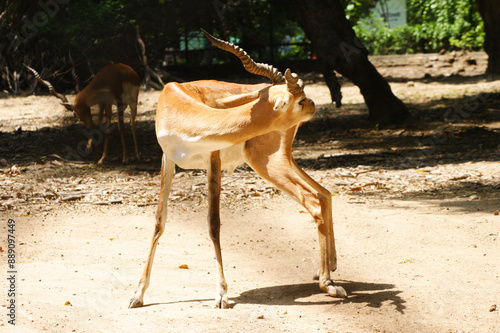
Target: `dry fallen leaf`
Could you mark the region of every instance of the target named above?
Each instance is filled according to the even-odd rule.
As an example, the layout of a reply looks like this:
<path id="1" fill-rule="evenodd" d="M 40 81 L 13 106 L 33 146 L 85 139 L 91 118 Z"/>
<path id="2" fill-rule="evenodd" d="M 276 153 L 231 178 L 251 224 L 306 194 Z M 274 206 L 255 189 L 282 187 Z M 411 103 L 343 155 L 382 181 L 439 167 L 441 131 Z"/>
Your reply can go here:
<path id="1" fill-rule="evenodd" d="M 302 210 L 299 210 L 299 213 L 304 214 L 308 213 L 307 212 Z"/>
<path id="2" fill-rule="evenodd" d="M 451 181 L 455 181 L 467 179 L 470 176 L 466 175 L 462 175 L 464 176 L 459 176 L 451 178 L 450 179 Z"/>
<path id="3" fill-rule="evenodd" d="M 412 263 L 416 262 L 415 261 L 415 259 L 411 258 L 410 259 L 406 259 L 402 261 L 399 262 L 399 264 Z"/>
<path id="4" fill-rule="evenodd" d="M 178 268 L 183 269 L 189 269 L 188 265 L 187 264 L 183 264 L 178 267 Z"/>
<path id="5" fill-rule="evenodd" d="M 496 311 L 497 307 L 497 306 L 498 305 L 495 304 L 491 305 L 491 306 L 489 310 L 489 312 L 491 312 Z"/>
<path id="6" fill-rule="evenodd" d="M 498 210 L 497 209 L 494 213 L 495 217 L 496 216 L 500 215 L 500 214 Z"/>
<path id="7" fill-rule="evenodd" d="M 63 304 L 66 306 L 71 306 L 73 305 L 69 302 L 71 301 L 67 301 Z"/>
<path id="8" fill-rule="evenodd" d="M 350 191 L 356 192 L 360 192 L 362 191 L 362 187 L 352 187 L 354 188 L 350 188 Z"/>

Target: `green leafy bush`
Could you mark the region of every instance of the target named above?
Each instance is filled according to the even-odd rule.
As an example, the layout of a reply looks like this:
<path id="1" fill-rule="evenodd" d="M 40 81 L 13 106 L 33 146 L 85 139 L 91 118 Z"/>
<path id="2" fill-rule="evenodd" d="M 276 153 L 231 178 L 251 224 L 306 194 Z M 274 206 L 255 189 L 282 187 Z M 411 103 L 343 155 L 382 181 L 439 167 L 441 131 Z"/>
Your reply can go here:
<path id="1" fill-rule="evenodd" d="M 473 0 L 460 0 L 456 1 L 446 0 L 407 0 L 407 19 L 409 25 L 390 29 L 384 21 L 373 14 L 369 14 L 361 17 L 354 26 L 354 30 L 371 54 L 399 54 L 421 52 L 438 52 L 442 49 L 451 50 L 461 49 L 474 50 L 479 50 L 483 47 L 484 37 L 483 23 Z"/>

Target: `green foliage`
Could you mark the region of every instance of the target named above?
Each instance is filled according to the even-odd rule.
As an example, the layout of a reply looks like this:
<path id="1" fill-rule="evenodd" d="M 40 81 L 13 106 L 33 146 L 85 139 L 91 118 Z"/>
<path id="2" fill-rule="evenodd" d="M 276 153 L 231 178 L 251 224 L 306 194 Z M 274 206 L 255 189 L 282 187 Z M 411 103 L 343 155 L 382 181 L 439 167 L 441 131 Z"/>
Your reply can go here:
<path id="1" fill-rule="evenodd" d="M 236 38 L 239 44 L 258 61 L 271 61 L 279 57 L 301 59 L 309 57 L 309 48 L 300 45 L 278 46 L 283 43 L 306 43 L 305 35 L 300 27 L 293 7 L 288 0 L 215 0 L 211 1 L 191 0 L 86 0 L 70 1 L 60 5 L 58 1 L 40 0 L 8 0 L 0 4 L 0 9 L 6 13 L 0 23 L 0 63 L 3 57 L 12 63 L 23 62 L 19 55 L 25 52 L 34 60 L 65 58 L 70 48 L 75 59 L 104 40 L 114 37 L 133 27 L 138 26 L 142 38 L 146 45 L 147 57 L 153 67 L 164 59 L 166 49 L 179 49 L 182 39 L 189 38 L 201 27 L 222 38 Z M 378 0 L 340 0 L 344 6 L 347 17 L 353 25 L 357 35 L 372 54 L 435 52 L 443 49 L 481 49 L 484 39 L 483 24 L 474 0 L 407 0 L 408 26 L 389 29 L 383 21 L 376 19 L 370 12 Z M 50 3 L 58 4 L 58 12 L 45 14 L 41 4 Z M 16 49 L 19 54 L 12 53 L 10 46 L 16 36 L 22 37 Z M 215 55 L 225 62 L 223 53 Z M 45 24 L 36 24 L 37 20 L 48 22 Z M 271 44 L 275 45 L 272 53 L 270 48 Z M 25 32 L 32 33 L 28 37 Z"/>
<path id="2" fill-rule="evenodd" d="M 310 55 L 309 48 L 304 46 L 307 44 L 305 35 L 299 27 L 297 27 L 297 33 L 293 35 L 295 37 L 288 38 L 283 41 L 288 42 L 294 44 L 286 47 L 281 47 L 278 49 L 280 58 L 287 59 L 307 59 Z"/>
<path id="3" fill-rule="evenodd" d="M 371 14 L 367 19 L 362 21 L 353 27 L 357 35 L 371 54 L 390 54 L 394 53 L 398 54 L 407 53 L 413 53 L 416 42 L 415 39 L 415 28 L 408 26 L 397 27 L 391 30 L 381 18 L 376 18 L 375 14 Z"/>
<path id="4" fill-rule="evenodd" d="M 484 40 L 483 22 L 477 10 L 475 0 L 407 0 L 407 26 L 390 29 L 381 19 L 377 19 L 373 14 L 359 20 L 354 27 L 356 34 L 364 44 L 371 54 L 378 54 L 428 52 L 437 52 L 442 49 L 451 50 L 457 49 L 478 50 L 482 48 Z"/>
<path id="5" fill-rule="evenodd" d="M 354 24 L 362 18 L 368 17 L 370 13 L 370 9 L 374 7 L 377 1 L 378 0 L 341 0 L 345 11 L 346 16 L 349 21 Z"/>

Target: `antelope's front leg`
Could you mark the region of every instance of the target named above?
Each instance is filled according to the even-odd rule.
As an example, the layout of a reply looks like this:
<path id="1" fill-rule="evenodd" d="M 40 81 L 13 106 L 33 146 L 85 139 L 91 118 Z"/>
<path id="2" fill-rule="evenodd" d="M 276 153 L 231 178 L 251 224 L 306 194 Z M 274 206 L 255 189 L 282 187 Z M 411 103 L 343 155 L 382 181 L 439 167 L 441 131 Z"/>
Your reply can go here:
<path id="1" fill-rule="evenodd" d="M 110 103 L 109 105 L 105 105 L 104 108 L 106 119 L 104 143 L 103 154 L 101 158 L 98 162 L 98 164 L 103 164 L 107 156 L 109 141 L 109 134 L 111 127 L 111 118 L 112 106 Z"/>
<path id="2" fill-rule="evenodd" d="M 99 117 L 98 126 L 99 127 L 95 128 L 92 118 L 92 117 L 89 113 L 88 120 L 84 121 L 85 125 L 87 128 L 87 130 L 95 131 L 99 131 L 100 132 L 102 128 L 102 117 L 104 110 L 104 104 L 100 103 L 99 106 Z M 92 145 L 98 145 L 99 143 L 100 142 L 95 143 L 94 140 L 94 135 L 90 135 L 89 139 L 88 140 L 85 152 L 90 154 Z M 96 140 L 99 141 L 101 140 Z"/>
<path id="3" fill-rule="evenodd" d="M 320 249 L 320 265 L 318 274 L 319 284 L 320 288 L 328 293 L 330 296 L 343 298 L 347 297 L 346 291 L 341 286 L 335 286 L 331 278 L 330 273 L 331 271 L 336 269 L 337 261 L 333 230 L 331 199 L 331 194 L 325 189 L 321 192 L 317 193 L 317 198 L 320 209 L 317 213 L 311 210 L 311 213 L 317 223 L 317 227 Z"/>
<path id="4" fill-rule="evenodd" d="M 292 142 L 295 134 L 295 127 L 283 132 L 272 132 L 252 139 L 247 142 L 244 149 L 245 161 L 263 178 L 269 181 L 281 190 L 295 198 L 307 209 L 314 219 L 317 225 L 320 249 L 319 287 L 330 295 L 336 297 L 347 297 L 346 291 L 341 287 L 335 286 L 330 277 L 330 271 L 336 269 L 337 262 L 333 230 L 331 198 L 331 193 L 313 180 L 296 164 L 291 155 Z"/>
<path id="5" fill-rule="evenodd" d="M 316 182 L 299 167 L 294 160 L 290 157 L 290 162 L 296 174 L 309 185 L 312 196 L 304 196 L 304 201 L 303 205 L 307 208 L 316 222 L 320 248 L 320 265 L 318 273 L 319 285 L 321 289 L 327 292 L 330 296 L 343 298 L 347 297 L 346 291 L 341 286 L 335 286 L 329 274 L 337 269 L 337 258 L 333 226 L 331 193 Z"/>
<path id="6" fill-rule="evenodd" d="M 215 308 L 228 308 L 227 284 L 224 277 L 223 266 L 220 243 L 220 202 L 221 180 L 221 167 L 220 152 L 216 151 L 211 153 L 210 158 L 210 164 L 207 169 L 208 177 L 209 207 L 208 217 L 210 237 L 213 243 L 215 251 L 217 270 L 217 291 L 215 299 Z"/>

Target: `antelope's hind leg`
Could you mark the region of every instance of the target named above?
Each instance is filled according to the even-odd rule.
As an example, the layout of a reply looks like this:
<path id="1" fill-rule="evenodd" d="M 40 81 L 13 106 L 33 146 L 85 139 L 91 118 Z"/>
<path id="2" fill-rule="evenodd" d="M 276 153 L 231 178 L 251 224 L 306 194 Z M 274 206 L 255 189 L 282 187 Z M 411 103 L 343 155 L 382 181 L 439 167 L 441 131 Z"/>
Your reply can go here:
<path id="1" fill-rule="evenodd" d="M 220 203 L 221 181 L 221 167 L 220 152 L 216 151 L 211 153 L 210 158 L 210 164 L 207 169 L 208 181 L 209 205 L 208 220 L 210 237 L 213 243 L 215 251 L 217 271 L 217 290 L 214 307 L 224 309 L 229 307 L 227 292 L 227 284 L 224 277 L 220 241 Z"/>
<path id="2" fill-rule="evenodd" d="M 130 119 L 130 125 L 134 143 L 135 153 L 137 161 L 141 160 L 140 159 L 140 155 L 138 147 L 136 132 L 136 126 L 137 106 L 137 97 L 135 101 L 136 102 L 132 102 L 129 104 L 131 112 Z"/>
<path id="3" fill-rule="evenodd" d="M 117 102 L 118 114 L 118 125 L 119 133 L 121 138 L 122 146 L 122 162 L 123 164 L 127 163 L 128 159 L 128 155 L 127 152 L 125 139 L 124 134 L 124 112 L 127 106 L 127 104 L 123 104 L 123 102 L 119 101 Z"/>
<path id="4" fill-rule="evenodd" d="M 157 247 L 158 241 L 164 230 L 166 220 L 168 200 L 170 190 L 175 168 L 175 163 L 167 158 L 168 157 L 163 153 L 161 171 L 161 180 L 159 201 L 156 216 L 156 223 L 152 241 L 145 267 L 138 286 L 131 299 L 129 304 L 129 308 L 134 308 L 143 306 L 143 300 L 144 294 L 149 285 L 150 278 L 156 247 Z"/>

